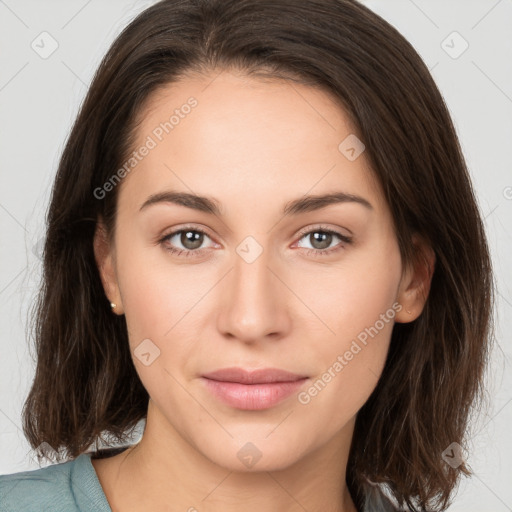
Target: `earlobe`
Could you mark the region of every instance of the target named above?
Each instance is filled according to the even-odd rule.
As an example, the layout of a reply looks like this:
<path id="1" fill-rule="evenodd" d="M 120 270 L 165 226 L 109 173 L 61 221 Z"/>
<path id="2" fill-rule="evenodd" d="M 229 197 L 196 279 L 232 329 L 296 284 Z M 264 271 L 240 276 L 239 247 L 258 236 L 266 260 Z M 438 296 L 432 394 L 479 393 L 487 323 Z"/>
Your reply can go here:
<path id="1" fill-rule="evenodd" d="M 395 321 L 401 323 L 407 323 L 417 319 L 423 310 L 425 304 L 429 294 L 436 261 L 435 252 L 427 242 L 416 233 L 413 237 L 413 242 L 415 249 L 414 260 L 409 266 L 403 276 L 400 285 L 397 301 L 403 308 L 395 315 Z"/>
<path id="2" fill-rule="evenodd" d="M 116 277 L 113 253 L 113 248 L 108 239 L 106 227 L 101 219 L 99 219 L 96 226 L 93 242 L 93 246 L 96 264 L 107 300 L 109 301 L 111 310 L 117 314 L 122 314 L 122 304 Z"/>

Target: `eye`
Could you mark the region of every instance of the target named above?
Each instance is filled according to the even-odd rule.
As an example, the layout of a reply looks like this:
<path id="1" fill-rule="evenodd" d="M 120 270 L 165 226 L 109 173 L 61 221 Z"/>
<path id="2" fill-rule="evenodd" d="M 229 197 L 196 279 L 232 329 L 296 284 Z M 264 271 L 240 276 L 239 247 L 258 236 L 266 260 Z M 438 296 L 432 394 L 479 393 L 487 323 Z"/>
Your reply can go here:
<path id="1" fill-rule="evenodd" d="M 165 249 L 174 254 L 179 255 L 191 256 L 194 252 L 194 254 L 202 253 L 203 249 L 205 249 L 200 246 L 204 243 L 205 237 L 210 238 L 205 231 L 198 228 L 185 227 L 170 233 L 163 237 L 159 242 L 164 245 Z"/>
<path id="2" fill-rule="evenodd" d="M 159 242 L 170 252 L 179 256 L 183 255 L 187 257 L 192 256 L 200 255 L 206 248 L 202 246 L 206 238 L 211 239 L 207 233 L 201 229 L 194 227 L 185 227 L 174 231 L 164 236 Z M 298 245 L 302 248 L 305 248 L 308 255 L 319 256 L 328 255 L 343 249 L 344 244 L 352 244 L 353 238 L 333 230 L 321 226 L 316 228 L 301 232 L 299 241 L 305 239 L 312 245 L 312 249 Z M 342 241 L 333 247 L 330 247 L 332 243 L 337 238 Z"/>
<path id="3" fill-rule="evenodd" d="M 351 237 L 330 229 L 320 226 L 300 234 L 300 240 L 305 239 L 311 244 L 312 248 L 310 249 L 306 247 L 308 255 L 319 256 L 328 255 L 343 249 L 344 244 L 351 244 L 353 240 Z M 345 243 L 339 243 L 333 247 L 330 247 L 332 243 L 337 238 Z"/>

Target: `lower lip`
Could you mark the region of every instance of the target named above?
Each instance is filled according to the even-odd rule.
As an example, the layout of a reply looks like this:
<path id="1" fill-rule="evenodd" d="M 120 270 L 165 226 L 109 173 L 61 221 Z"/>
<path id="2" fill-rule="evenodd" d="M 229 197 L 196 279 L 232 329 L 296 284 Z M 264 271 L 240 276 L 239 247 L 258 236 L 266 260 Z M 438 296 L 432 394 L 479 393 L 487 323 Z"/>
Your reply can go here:
<path id="1" fill-rule="evenodd" d="M 249 410 L 261 410 L 269 408 L 277 404 L 298 390 L 308 378 L 305 378 L 291 382 L 279 382 L 260 384 L 245 384 L 221 381 L 217 381 L 205 378 L 202 379 L 211 393 L 226 404 L 238 409 Z"/>

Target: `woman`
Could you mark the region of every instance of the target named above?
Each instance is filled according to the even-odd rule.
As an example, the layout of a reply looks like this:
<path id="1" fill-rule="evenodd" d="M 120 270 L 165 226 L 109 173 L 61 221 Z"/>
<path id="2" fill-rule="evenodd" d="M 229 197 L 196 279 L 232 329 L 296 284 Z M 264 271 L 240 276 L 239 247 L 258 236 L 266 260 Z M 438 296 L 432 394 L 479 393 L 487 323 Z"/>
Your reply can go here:
<path id="1" fill-rule="evenodd" d="M 31 445 L 47 458 L 58 450 L 60 465 L 0 477 L 0 510 L 163 510 L 214 511 L 329 510 L 343 512 L 387 510 L 446 510 L 460 475 L 471 475 L 461 451 L 472 405 L 478 402 L 489 347 L 492 300 L 492 273 L 484 230 L 455 130 L 442 98 L 428 70 L 410 44 L 384 20 L 353 0 L 163 0 L 137 17 L 114 42 L 96 74 L 63 153 L 52 193 L 44 254 L 44 279 L 37 315 L 38 360 L 35 378 L 24 408 L 24 430 Z M 140 442 L 112 450 L 94 450 L 98 440 L 107 435 L 122 443 L 140 419 L 146 423 Z"/>

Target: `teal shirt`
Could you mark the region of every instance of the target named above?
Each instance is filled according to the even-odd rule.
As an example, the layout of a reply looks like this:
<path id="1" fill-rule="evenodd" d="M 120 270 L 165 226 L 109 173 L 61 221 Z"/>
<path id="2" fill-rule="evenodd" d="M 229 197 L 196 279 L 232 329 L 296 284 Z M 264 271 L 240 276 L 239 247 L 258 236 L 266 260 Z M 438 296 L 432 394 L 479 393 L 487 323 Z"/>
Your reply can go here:
<path id="1" fill-rule="evenodd" d="M 34 470 L 4 475 L 0 475 L 0 512 L 112 512 L 91 461 L 91 453 L 84 453 L 73 460 L 48 466 Z"/>

